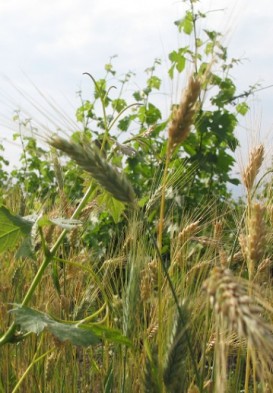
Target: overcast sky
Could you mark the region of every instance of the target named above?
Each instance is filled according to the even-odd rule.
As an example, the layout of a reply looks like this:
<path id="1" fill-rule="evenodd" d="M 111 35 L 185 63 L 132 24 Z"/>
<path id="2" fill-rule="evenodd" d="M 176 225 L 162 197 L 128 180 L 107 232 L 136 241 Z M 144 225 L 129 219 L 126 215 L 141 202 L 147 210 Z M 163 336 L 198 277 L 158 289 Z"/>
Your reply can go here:
<path id="1" fill-rule="evenodd" d="M 7 78 L 18 87 L 23 89 L 39 105 L 41 99 L 33 87 L 31 81 L 45 94 L 53 98 L 60 107 L 64 108 L 72 120 L 78 103 L 76 92 L 82 88 L 87 99 L 92 94 L 90 81 L 81 74 L 89 71 L 96 79 L 104 76 L 103 67 L 111 55 L 118 55 L 114 62 L 116 70 L 121 74 L 131 70 L 137 73 L 135 79 L 140 85 L 144 77 L 144 70 L 152 64 L 154 58 L 159 57 L 163 62 L 160 75 L 164 80 L 168 67 L 168 54 L 171 50 L 176 49 L 181 42 L 173 22 L 182 17 L 186 6 L 182 1 L 171 0 L 36 0 L 0 0 L 0 51 L 1 55 L 0 72 L 0 140 L 10 139 L 13 132 L 8 126 L 14 110 L 20 107 L 27 107 L 31 115 L 32 110 L 25 98 L 19 95 L 11 86 Z M 273 84 L 273 0 L 200 0 L 203 11 L 210 11 L 204 27 L 223 31 L 225 38 L 224 44 L 228 45 L 230 56 L 245 59 L 244 63 L 234 70 L 232 74 L 240 92 L 246 90 L 249 85 L 259 82 L 265 86 Z M 269 141 L 272 137 L 273 118 L 272 113 L 273 88 L 260 92 L 251 102 L 253 110 L 248 122 L 256 131 L 260 120 L 264 140 Z M 164 88 L 167 98 L 161 105 L 168 107 L 174 87 L 167 84 Z M 245 120 L 242 120 L 242 127 L 238 129 L 241 140 L 246 139 Z M 9 143 L 8 152 L 11 158 L 17 154 L 14 146 Z"/>

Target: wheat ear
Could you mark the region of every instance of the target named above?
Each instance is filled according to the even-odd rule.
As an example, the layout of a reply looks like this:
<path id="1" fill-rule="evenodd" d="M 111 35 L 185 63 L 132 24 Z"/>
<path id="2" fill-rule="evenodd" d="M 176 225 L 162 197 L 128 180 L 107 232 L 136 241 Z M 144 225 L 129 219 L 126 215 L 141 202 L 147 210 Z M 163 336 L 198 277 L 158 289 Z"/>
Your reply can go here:
<path id="1" fill-rule="evenodd" d="M 256 304 L 253 298 L 248 295 L 247 288 L 238 280 L 234 277 L 229 269 L 215 267 L 211 275 L 204 283 L 204 288 L 209 296 L 212 305 L 216 314 L 221 316 L 228 329 L 236 332 L 239 337 L 247 339 L 252 348 L 257 351 L 261 360 L 269 365 L 272 360 L 273 355 L 273 336 L 272 327 L 263 320 L 261 316 L 262 311 L 261 307 Z"/>
<path id="2" fill-rule="evenodd" d="M 95 180 L 118 200 L 132 205 L 135 201 L 135 195 L 131 185 L 122 173 L 118 172 L 118 170 L 109 164 L 101 155 L 99 151 L 96 147 L 89 144 L 84 145 L 82 144 L 73 142 L 57 136 L 52 136 L 47 141 L 50 145 L 63 152 L 71 158 L 80 166 L 85 170 L 90 173 Z"/>
<path id="3" fill-rule="evenodd" d="M 181 101 L 179 105 L 173 112 L 171 121 L 169 126 L 168 133 L 170 146 L 173 147 L 183 142 L 187 137 L 190 131 L 191 126 L 193 123 L 197 107 L 197 101 L 199 97 L 201 89 L 201 83 L 199 79 L 193 76 L 190 76 L 188 84 L 182 96 Z"/>
<path id="4" fill-rule="evenodd" d="M 188 344 L 186 336 L 186 330 L 188 330 L 189 313 L 185 306 L 181 306 L 182 311 L 183 315 L 183 323 L 179 315 L 176 319 L 166 359 L 163 376 L 164 383 L 166 387 L 168 392 L 178 393 L 185 390 L 187 381 L 188 373 L 186 367 L 186 362 L 188 354 Z"/>
<path id="5" fill-rule="evenodd" d="M 250 154 L 250 158 L 249 163 L 246 168 L 243 174 L 243 182 L 248 192 L 252 189 L 254 181 L 258 173 L 263 161 L 264 157 L 264 149 L 263 145 L 259 145 L 252 150 Z"/>

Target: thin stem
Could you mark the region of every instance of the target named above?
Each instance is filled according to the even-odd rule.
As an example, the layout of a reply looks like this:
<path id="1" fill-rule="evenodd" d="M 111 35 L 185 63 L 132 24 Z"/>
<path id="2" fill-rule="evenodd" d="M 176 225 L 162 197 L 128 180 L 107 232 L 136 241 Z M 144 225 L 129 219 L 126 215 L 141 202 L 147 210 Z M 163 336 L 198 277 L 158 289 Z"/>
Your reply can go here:
<path id="1" fill-rule="evenodd" d="M 251 368 L 250 365 L 251 352 L 250 347 L 248 344 L 247 351 L 246 368 L 245 378 L 245 382 L 244 391 L 245 393 L 249 393 L 249 381 Z"/>
<path id="2" fill-rule="evenodd" d="M 162 298 L 162 285 L 163 281 L 162 272 L 162 263 L 158 263 L 158 353 L 159 375 L 160 381 L 163 380 L 163 344 L 162 346 L 163 340 L 163 321 Z M 161 256 L 163 234 L 164 226 L 165 202 L 165 192 L 167 180 L 168 168 L 170 160 L 171 152 L 171 146 L 169 140 L 168 140 L 166 161 L 164 171 L 162 183 L 162 191 L 160 208 L 160 212 L 158 232 L 157 245 L 160 254 Z"/>
<path id="3" fill-rule="evenodd" d="M 197 63 L 198 53 L 197 37 L 196 22 L 196 16 L 194 8 L 193 2 L 194 1 L 190 0 L 191 7 L 191 11 L 193 23 L 193 27 L 194 43 L 194 61 L 195 71 L 197 75 L 198 69 Z"/>
<path id="4" fill-rule="evenodd" d="M 162 191 L 160 209 L 160 213 L 158 231 L 158 238 L 157 242 L 159 250 L 161 251 L 162 246 L 162 242 L 164 225 L 165 203 L 165 194 L 167 179 L 168 169 L 170 161 L 171 155 L 171 146 L 169 142 L 168 140 L 168 142 L 166 158 L 165 166 L 163 175 L 162 186 Z"/>
<path id="5" fill-rule="evenodd" d="M 153 235 L 150 232 L 150 236 L 153 243 L 162 268 L 167 281 L 171 291 L 179 316 L 180 319 L 185 326 L 185 319 L 180 307 L 178 298 L 176 294 L 175 289 L 169 274 L 168 271 L 167 267 L 165 265 L 161 255 L 161 251 L 159 250 L 158 245 Z M 203 388 L 201 384 L 201 379 L 198 371 L 198 367 L 195 358 L 193 351 L 193 344 L 190 339 L 187 329 L 185 329 L 185 336 L 187 344 L 195 374 L 196 381 L 200 391 L 200 393 L 202 393 L 203 389 Z"/>
<path id="6" fill-rule="evenodd" d="M 17 392 L 21 385 L 23 381 L 33 366 L 42 359 L 54 350 L 55 349 L 51 349 L 42 355 L 38 357 L 38 352 L 40 349 L 42 342 L 43 336 L 40 341 L 37 349 L 30 364 L 25 371 L 17 383 L 12 391 L 12 393 L 13 393 Z"/>

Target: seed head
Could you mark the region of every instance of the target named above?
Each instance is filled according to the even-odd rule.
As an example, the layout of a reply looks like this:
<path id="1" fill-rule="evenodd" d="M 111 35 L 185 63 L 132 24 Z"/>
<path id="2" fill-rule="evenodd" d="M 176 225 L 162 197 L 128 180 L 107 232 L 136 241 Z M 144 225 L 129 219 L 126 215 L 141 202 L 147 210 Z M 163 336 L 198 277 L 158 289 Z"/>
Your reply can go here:
<path id="1" fill-rule="evenodd" d="M 190 131 L 191 126 L 193 123 L 194 119 L 197 109 L 197 102 L 201 89 L 201 83 L 199 79 L 195 77 L 191 76 L 187 87 L 184 92 L 180 103 L 178 107 L 174 109 L 168 131 L 170 147 L 174 147 L 183 142 L 187 137 Z"/>
<path id="2" fill-rule="evenodd" d="M 243 174 L 243 182 L 248 192 L 252 189 L 253 185 L 253 184 L 261 166 L 264 158 L 264 149 L 263 145 L 259 145 L 252 150 L 250 154 L 250 158 L 249 163 L 245 170 Z"/>
<path id="3" fill-rule="evenodd" d="M 204 286 L 216 314 L 221 316 L 227 327 L 231 331 L 236 332 L 239 337 L 247 339 L 252 347 L 258 351 L 260 356 L 267 362 L 272 361 L 273 347 L 273 336 L 272 327 L 265 322 L 261 316 L 262 311 L 261 307 L 257 305 L 254 299 L 248 295 L 247 288 L 238 280 L 234 277 L 229 269 L 218 267 L 213 269 L 209 278 L 205 281 Z"/>

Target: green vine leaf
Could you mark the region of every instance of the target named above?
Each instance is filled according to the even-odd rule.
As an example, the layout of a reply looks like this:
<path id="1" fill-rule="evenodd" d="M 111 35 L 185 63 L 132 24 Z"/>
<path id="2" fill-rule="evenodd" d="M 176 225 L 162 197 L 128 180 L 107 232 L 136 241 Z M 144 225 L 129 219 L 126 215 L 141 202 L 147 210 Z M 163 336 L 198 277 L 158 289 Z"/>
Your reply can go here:
<path id="1" fill-rule="evenodd" d="M 109 212 L 113 219 L 116 224 L 120 221 L 122 215 L 125 209 L 125 205 L 121 202 L 116 199 L 110 194 L 106 192 L 103 192 L 102 194 L 98 196 L 97 201 L 98 199 L 99 204 L 103 204 L 108 212 Z"/>
<path id="2" fill-rule="evenodd" d="M 15 304 L 15 308 L 10 311 L 15 315 L 15 322 L 20 325 L 22 330 L 34 333 L 38 335 L 46 329 L 59 339 L 61 341 L 70 341 L 74 345 L 87 347 L 88 346 L 100 344 L 101 340 L 106 339 L 116 343 L 131 345 L 131 342 L 117 330 L 98 325 L 93 325 L 58 322 L 50 316 L 45 313 L 37 311 L 28 307 Z"/>
<path id="3" fill-rule="evenodd" d="M 19 216 L 14 215 L 10 213 L 8 209 L 1 205 L 0 210 L 0 253 L 9 250 L 14 249 L 17 245 L 21 239 L 29 235 L 30 235 L 33 223 Z"/>
<path id="4" fill-rule="evenodd" d="M 249 109 L 249 107 L 247 103 L 245 102 L 241 102 L 243 103 L 239 103 L 236 107 L 236 111 L 243 116 L 245 116 L 247 113 Z"/>
<path id="5" fill-rule="evenodd" d="M 15 320 L 16 324 L 19 324 L 24 331 L 30 332 L 34 333 L 38 335 L 46 329 L 49 331 L 61 341 L 66 341 L 68 340 L 72 342 L 72 344 L 82 346 L 87 346 L 94 345 L 100 343 L 99 337 L 91 331 L 75 325 L 76 324 L 69 324 L 57 322 L 53 318 L 46 314 L 32 309 L 25 306 L 15 305 L 16 307 L 10 311 L 15 314 Z"/>
<path id="6" fill-rule="evenodd" d="M 192 33 L 194 24 L 193 23 L 193 16 L 191 11 L 187 11 L 185 17 L 177 21 L 175 21 L 175 25 L 177 25 L 179 32 L 183 32 L 182 31 L 186 34 L 189 35 Z"/>

